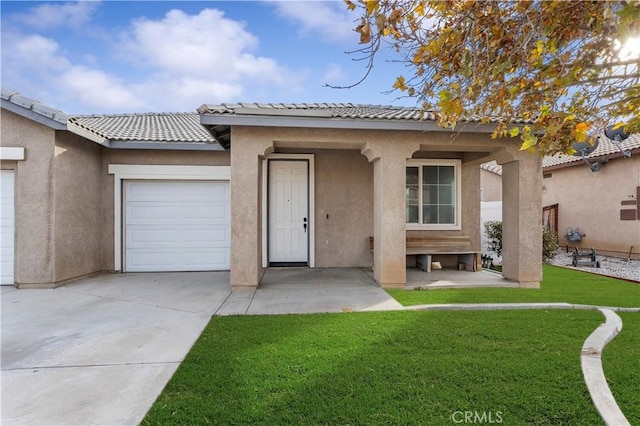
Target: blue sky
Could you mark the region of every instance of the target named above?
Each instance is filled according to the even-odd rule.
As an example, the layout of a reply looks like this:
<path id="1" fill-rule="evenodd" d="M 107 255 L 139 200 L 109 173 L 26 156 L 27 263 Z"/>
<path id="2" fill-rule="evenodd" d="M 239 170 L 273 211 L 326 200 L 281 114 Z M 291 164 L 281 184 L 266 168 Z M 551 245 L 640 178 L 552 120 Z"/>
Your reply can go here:
<path id="1" fill-rule="evenodd" d="M 376 61 L 374 70 L 367 80 L 356 88 L 341 90 L 324 87 L 325 84 L 346 85 L 356 82 L 365 74 L 365 63 L 351 60 L 357 56 L 344 53 L 358 49 L 358 34 L 353 31 L 359 14 L 347 10 L 342 1 L 181 1 L 35 2 L 1 1 L 1 86 L 72 114 L 127 112 L 161 112 L 194 111 L 203 103 L 242 102 L 342 102 L 407 105 L 415 105 L 411 99 L 398 99 L 398 93 L 384 94 L 403 71 L 402 65 L 389 61 L 398 58 L 390 51 Z"/>

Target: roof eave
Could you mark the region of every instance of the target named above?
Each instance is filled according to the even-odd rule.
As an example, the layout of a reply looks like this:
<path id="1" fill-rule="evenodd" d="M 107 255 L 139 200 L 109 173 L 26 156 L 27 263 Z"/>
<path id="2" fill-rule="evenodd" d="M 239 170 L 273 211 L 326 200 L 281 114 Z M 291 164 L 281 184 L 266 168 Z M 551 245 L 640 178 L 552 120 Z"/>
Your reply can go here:
<path id="1" fill-rule="evenodd" d="M 23 107 L 5 99 L 1 99 L 1 107 L 16 114 L 49 127 L 55 130 L 67 130 L 67 123 L 66 116 L 59 118 L 61 119 L 50 118 L 43 115 L 28 108 Z"/>
<path id="2" fill-rule="evenodd" d="M 464 123 L 458 128 L 453 130 L 442 128 L 434 121 L 379 119 L 352 119 L 340 118 L 288 116 L 258 115 L 238 115 L 226 113 L 204 113 L 200 115 L 200 123 L 207 126 L 218 126 L 222 125 L 237 126 L 280 127 L 307 128 L 344 129 L 363 130 L 383 130 L 424 131 L 456 132 L 467 133 L 492 133 L 497 125 L 493 123 L 482 123 L 468 122 Z"/>
<path id="3" fill-rule="evenodd" d="M 186 142 L 165 142 L 151 141 L 129 140 L 113 140 L 109 142 L 109 147 L 113 149 L 161 150 L 195 151 L 226 151 L 225 148 L 216 142 L 210 143 Z"/>

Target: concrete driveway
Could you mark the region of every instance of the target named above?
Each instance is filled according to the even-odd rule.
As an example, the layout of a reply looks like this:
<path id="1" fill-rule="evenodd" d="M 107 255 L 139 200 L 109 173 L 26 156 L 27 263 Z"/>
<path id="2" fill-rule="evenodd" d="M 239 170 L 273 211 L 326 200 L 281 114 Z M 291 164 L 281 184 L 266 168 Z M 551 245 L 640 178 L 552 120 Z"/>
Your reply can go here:
<path id="1" fill-rule="evenodd" d="M 359 269 L 331 270 L 268 270 L 258 291 L 230 293 L 229 272 L 121 274 L 107 274 L 81 280 L 56 289 L 38 290 L 17 290 L 12 287 L 2 287 L 1 306 L 1 424 L 6 425 L 88 425 L 92 424 L 131 425 L 139 423 L 173 374 L 213 315 L 298 313 L 396 309 L 401 306 Z"/>
<path id="2" fill-rule="evenodd" d="M 212 316 L 230 294 L 228 272 L 103 275 L 79 281 L 56 289 L 38 290 L 19 290 L 3 287 L 1 320 L 2 342 L 1 364 L 2 370 L 2 425 L 44 425 L 135 424 L 139 423 L 177 368 Z"/>

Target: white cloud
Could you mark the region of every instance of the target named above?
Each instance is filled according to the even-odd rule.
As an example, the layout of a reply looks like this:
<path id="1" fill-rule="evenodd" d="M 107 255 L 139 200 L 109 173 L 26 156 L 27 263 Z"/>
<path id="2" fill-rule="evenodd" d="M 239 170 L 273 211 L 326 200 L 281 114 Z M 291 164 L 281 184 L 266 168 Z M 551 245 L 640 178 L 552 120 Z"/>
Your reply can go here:
<path id="1" fill-rule="evenodd" d="M 350 12 L 342 1 L 273 1 L 272 3 L 280 15 L 293 21 L 301 25 L 301 32 L 303 35 L 314 34 L 319 34 L 329 40 L 334 41 L 349 41 L 358 40 L 353 30 L 356 26 L 355 21 L 358 17 L 354 12 Z"/>
<path id="2" fill-rule="evenodd" d="M 30 9 L 28 13 L 12 15 L 12 20 L 33 29 L 42 30 L 48 30 L 63 27 L 80 28 L 89 23 L 95 10 L 100 6 L 100 2 L 96 1 L 80 1 L 73 3 L 47 3 L 39 5 Z"/>
<path id="3" fill-rule="evenodd" d="M 203 103 L 280 100 L 303 90 L 308 73 L 290 69 L 280 64 L 275 59 L 254 54 L 259 44 L 258 38 L 246 29 L 246 24 L 225 17 L 223 12 L 212 9 L 203 9 L 200 13 L 192 15 L 174 9 L 158 20 L 143 18 L 133 20 L 124 34 L 113 35 L 109 42 L 117 51 L 109 49 L 102 38 L 89 40 L 89 50 L 77 55 L 77 60 L 67 55 L 67 49 L 56 39 L 35 34 L 25 34 L 20 30 L 4 28 L 2 35 L 2 84 L 29 97 L 41 98 L 44 93 L 49 97 L 39 100 L 70 113 L 95 113 L 149 111 L 193 111 Z M 70 4 L 65 13 L 61 5 L 57 10 L 58 18 L 50 18 L 46 26 L 74 17 Z M 25 22 L 40 16 L 44 9 L 32 8 L 32 16 L 20 15 L 19 19 Z M 32 93 L 26 91 L 35 87 L 40 89 Z M 117 56 L 124 49 L 126 54 Z M 102 68 L 107 63 L 110 68 Z"/>
<path id="4" fill-rule="evenodd" d="M 139 19 L 133 22 L 130 33 L 125 38 L 126 49 L 134 61 L 152 69 L 156 79 L 166 84 L 184 88 L 186 97 L 197 81 L 212 98 L 230 100 L 247 95 L 247 88 L 258 85 L 270 85 L 280 89 L 295 90 L 301 86 L 302 78 L 273 59 L 256 55 L 252 53 L 258 46 L 259 39 L 246 30 L 243 23 L 226 18 L 222 11 L 211 9 L 205 9 L 196 15 L 189 15 L 179 10 L 171 10 L 160 20 Z M 202 88 L 200 102 L 212 102 L 210 98 L 203 99 Z M 223 97 L 211 89 L 216 88 Z M 156 84 L 153 80 L 147 86 Z"/>
<path id="5" fill-rule="evenodd" d="M 139 97 L 117 77 L 109 74 L 102 71 L 82 66 L 73 66 L 60 75 L 58 79 L 58 83 L 61 87 L 71 91 L 76 99 L 86 106 L 101 111 L 107 110 L 112 111 L 129 111 L 143 107 L 146 107 L 146 103 L 143 99 Z"/>
<path id="6" fill-rule="evenodd" d="M 327 65 L 327 69 L 325 73 L 321 79 L 324 84 L 336 85 L 340 85 L 342 83 L 346 80 L 347 76 L 343 69 L 339 64 L 331 63 Z"/>

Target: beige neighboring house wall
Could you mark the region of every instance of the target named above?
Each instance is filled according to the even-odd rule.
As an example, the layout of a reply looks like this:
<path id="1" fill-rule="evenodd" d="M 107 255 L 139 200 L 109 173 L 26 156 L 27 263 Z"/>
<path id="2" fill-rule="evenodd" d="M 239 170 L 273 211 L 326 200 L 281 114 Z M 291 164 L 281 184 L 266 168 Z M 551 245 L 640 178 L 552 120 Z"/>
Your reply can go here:
<path id="1" fill-rule="evenodd" d="M 60 282 L 102 270 L 101 242 L 99 235 L 101 224 L 100 163 L 98 146 L 77 136 L 49 127 L 3 109 L 1 134 L 3 147 L 23 147 L 25 151 L 25 160 L 10 162 L 2 161 L 2 168 L 15 170 L 15 283 L 22 287 L 49 287 Z"/>
<path id="2" fill-rule="evenodd" d="M 480 178 L 480 184 L 482 193 L 482 197 L 481 201 L 485 202 L 489 202 L 502 201 L 502 180 L 501 175 L 493 171 L 482 168 Z"/>
<path id="3" fill-rule="evenodd" d="M 636 152 L 629 158 L 614 158 L 605 163 L 599 172 L 593 172 L 582 162 L 572 163 L 568 167 L 544 169 L 546 176 L 543 180 L 543 206 L 558 204 L 558 226 L 560 246 L 564 247 L 566 243 L 564 235 L 567 228 L 578 228 L 586 234 L 580 242 L 568 242 L 570 247 L 594 248 L 598 254 L 607 254 L 626 258 L 633 245 L 632 257 L 640 259 L 640 216 L 637 212 L 638 197 L 640 193 L 640 152 Z M 636 220 L 621 220 L 621 210 L 636 210 Z"/>

